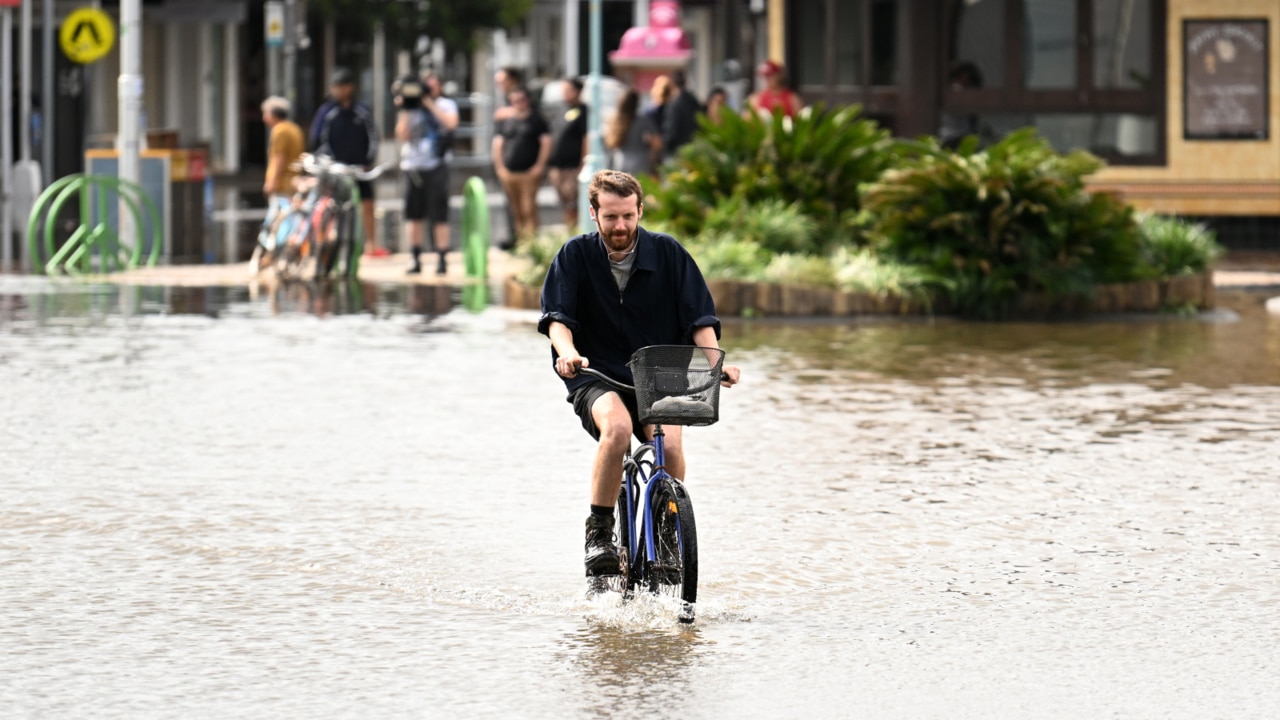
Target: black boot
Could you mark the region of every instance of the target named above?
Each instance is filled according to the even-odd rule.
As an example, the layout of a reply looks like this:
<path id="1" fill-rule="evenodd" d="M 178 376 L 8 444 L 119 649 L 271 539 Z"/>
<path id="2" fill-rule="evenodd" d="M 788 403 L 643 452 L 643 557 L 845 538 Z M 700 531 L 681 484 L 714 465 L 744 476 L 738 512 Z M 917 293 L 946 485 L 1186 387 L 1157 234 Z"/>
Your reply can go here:
<path id="1" fill-rule="evenodd" d="M 617 575 L 621 573 L 620 560 L 614 544 L 614 518 L 610 515 L 598 515 L 593 513 L 586 519 L 585 544 L 585 568 L 587 577 Z"/>
<path id="2" fill-rule="evenodd" d="M 421 274 L 421 268 L 420 259 L 421 251 L 421 247 L 416 245 L 411 247 L 411 251 L 413 263 L 410 269 L 407 270 L 407 274 L 412 275 Z"/>
<path id="3" fill-rule="evenodd" d="M 447 272 L 446 251 L 438 251 L 438 260 L 436 274 L 439 275 L 445 275 Z"/>

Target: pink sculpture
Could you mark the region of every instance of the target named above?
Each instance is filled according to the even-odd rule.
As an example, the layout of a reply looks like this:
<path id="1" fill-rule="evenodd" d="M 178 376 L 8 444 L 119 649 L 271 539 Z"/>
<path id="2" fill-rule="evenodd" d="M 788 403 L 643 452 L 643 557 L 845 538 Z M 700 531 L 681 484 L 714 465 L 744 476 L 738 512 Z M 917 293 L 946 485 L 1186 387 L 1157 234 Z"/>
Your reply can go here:
<path id="1" fill-rule="evenodd" d="M 618 50 L 609 53 L 609 57 L 618 75 L 629 78 L 637 91 L 643 94 L 649 91 L 657 77 L 685 67 L 694 52 L 681 26 L 681 9 L 679 0 L 652 0 L 649 12 L 649 25 L 645 27 L 633 27 L 624 34 Z"/>

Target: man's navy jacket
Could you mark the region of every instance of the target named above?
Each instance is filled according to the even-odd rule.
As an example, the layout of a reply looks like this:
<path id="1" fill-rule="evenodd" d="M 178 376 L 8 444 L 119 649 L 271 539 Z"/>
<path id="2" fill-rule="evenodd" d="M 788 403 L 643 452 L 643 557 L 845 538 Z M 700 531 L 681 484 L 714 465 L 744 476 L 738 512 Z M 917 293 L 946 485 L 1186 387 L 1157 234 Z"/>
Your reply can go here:
<path id="1" fill-rule="evenodd" d="M 714 327 L 718 339 L 721 328 L 707 284 L 692 257 L 675 239 L 665 234 L 648 232 L 642 226 L 638 231 L 634 268 L 624 290 L 620 293 L 598 231 L 573 237 L 564 245 L 551 264 L 542 291 L 542 315 L 538 324 L 539 333 L 548 334 L 551 322 L 561 322 L 573 332 L 574 344 L 580 355 L 590 360 L 590 367 L 629 385 L 634 381 L 626 364 L 636 350 L 649 345 L 691 345 L 693 332 L 700 327 Z M 564 382 L 570 392 L 595 379 L 581 374 Z M 552 365 L 558 354 L 552 349 Z"/>

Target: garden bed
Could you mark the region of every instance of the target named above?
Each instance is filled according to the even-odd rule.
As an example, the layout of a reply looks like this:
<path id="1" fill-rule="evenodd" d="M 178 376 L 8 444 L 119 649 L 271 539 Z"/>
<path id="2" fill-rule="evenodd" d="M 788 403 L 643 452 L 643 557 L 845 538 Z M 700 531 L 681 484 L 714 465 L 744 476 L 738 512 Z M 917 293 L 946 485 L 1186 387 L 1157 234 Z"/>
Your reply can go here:
<path id="1" fill-rule="evenodd" d="M 951 315 L 944 299 L 930 303 L 888 295 L 841 291 L 825 288 L 762 282 L 711 280 L 707 283 L 715 301 L 718 315 L 725 318 L 743 316 L 792 317 L 839 317 L 873 315 Z M 1143 313 L 1192 309 L 1202 310 L 1214 307 L 1214 289 L 1211 272 L 1179 275 L 1171 279 L 1100 285 L 1087 297 L 1057 298 L 1034 294 L 1022 294 L 1011 312 L 1012 318 L 1037 319 L 1095 314 Z M 510 276 L 505 282 L 505 304 L 511 308 L 540 310 L 540 288 L 523 284 Z"/>

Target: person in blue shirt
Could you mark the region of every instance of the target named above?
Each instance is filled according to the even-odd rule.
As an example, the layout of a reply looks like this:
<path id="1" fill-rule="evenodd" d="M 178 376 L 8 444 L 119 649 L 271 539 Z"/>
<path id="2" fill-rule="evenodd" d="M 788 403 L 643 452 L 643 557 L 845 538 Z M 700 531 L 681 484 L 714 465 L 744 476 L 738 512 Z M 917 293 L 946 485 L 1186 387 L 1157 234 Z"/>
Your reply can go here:
<path id="1" fill-rule="evenodd" d="M 638 225 L 643 213 L 643 190 L 634 176 L 608 169 L 595 174 L 587 190 L 596 231 L 575 236 L 564 245 L 551 264 L 542 291 L 542 314 L 537 328 L 551 340 L 553 365 L 566 384 L 568 398 L 586 431 L 600 442 L 592 469 L 590 511 L 586 524 L 586 576 L 618 575 L 621 567 L 613 542 L 614 506 L 621 484 L 623 461 L 633 434 L 645 441 L 652 439 L 653 426 L 640 426 L 634 397 L 624 397 L 596 379 L 577 373 L 581 367 L 591 367 L 629 385 L 634 381 L 626 364 L 635 351 L 648 345 L 690 345 L 717 348 L 721 328 L 711 295 L 700 271 L 688 252 L 671 236 L 647 231 Z M 685 467 L 680 426 L 665 427 L 666 469 L 673 476 L 684 479 Z M 726 364 L 727 386 L 739 381 L 740 369 Z"/>

